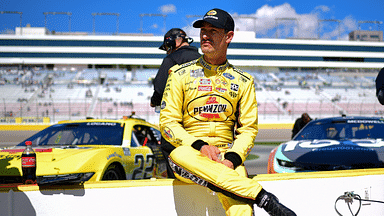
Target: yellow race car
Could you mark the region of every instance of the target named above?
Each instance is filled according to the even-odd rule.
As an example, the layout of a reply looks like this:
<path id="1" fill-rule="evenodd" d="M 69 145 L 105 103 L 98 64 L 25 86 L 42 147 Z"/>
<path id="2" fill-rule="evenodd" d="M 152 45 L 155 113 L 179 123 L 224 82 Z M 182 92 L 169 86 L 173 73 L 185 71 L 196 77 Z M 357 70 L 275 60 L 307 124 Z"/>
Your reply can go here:
<path id="1" fill-rule="evenodd" d="M 0 184 L 22 182 L 21 155 L 25 148 L 25 141 L 32 141 L 32 146 L 36 154 L 36 169 L 37 183 L 40 185 L 80 183 L 87 181 L 118 180 L 130 180 L 156 178 L 167 178 L 166 165 L 166 161 L 161 152 L 159 147 L 161 135 L 157 126 L 151 124 L 142 119 L 126 117 L 120 120 L 96 119 L 62 121 L 47 128 L 37 133 L 16 146 L 10 148 L 0 149 Z"/>

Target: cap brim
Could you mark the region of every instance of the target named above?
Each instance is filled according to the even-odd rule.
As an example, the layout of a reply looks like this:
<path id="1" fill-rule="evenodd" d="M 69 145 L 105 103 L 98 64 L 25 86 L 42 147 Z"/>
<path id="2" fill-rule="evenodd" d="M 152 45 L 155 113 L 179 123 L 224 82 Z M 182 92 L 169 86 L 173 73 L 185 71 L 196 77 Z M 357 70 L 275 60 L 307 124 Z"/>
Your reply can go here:
<path id="1" fill-rule="evenodd" d="M 201 28 L 202 24 L 206 21 L 202 20 L 198 20 L 194 22 L 193 25 L 194 28 Z"/>
<path id="2" fill-rule="evenodd" d="M 204 22 L 210 23 L 212 25 L 217 28 L 220 28 L 225 29 L 225 27 L 220 24 L 213 19 L 207 19 L 203 20 L 196 20 L 198 21 L 194 22 L 193 27 L 196 28 L 201 28 Z"/>

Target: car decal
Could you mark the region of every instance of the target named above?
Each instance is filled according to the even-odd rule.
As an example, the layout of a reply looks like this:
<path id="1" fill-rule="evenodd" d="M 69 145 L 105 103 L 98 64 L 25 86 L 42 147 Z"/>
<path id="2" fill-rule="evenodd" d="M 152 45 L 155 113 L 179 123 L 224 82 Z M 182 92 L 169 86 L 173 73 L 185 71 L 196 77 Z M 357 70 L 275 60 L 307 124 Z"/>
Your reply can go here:
<path id="1" fill-rule="evenodd" d="M 114 153 L 109 155 L 108 157 L 107 155 L 107 160 L 111 159 L 113 157 L 119 157 L 121 160 L 122 156 L 115 152 Z"/>
<path id="2" fill-rule="evenodd" d="M 152 177 L 153 175 L 153 170 L 155 163 L 155 157 L 153 154 L 147 153 L 145 158 L 143 154 L 136 154 L 135 156 L 135 160 L 134 165 L 139 165 L 139 167 L 134 169 L 133 171 L 132 178 L 133 180 L 140 179 L 148 179 Z"/>

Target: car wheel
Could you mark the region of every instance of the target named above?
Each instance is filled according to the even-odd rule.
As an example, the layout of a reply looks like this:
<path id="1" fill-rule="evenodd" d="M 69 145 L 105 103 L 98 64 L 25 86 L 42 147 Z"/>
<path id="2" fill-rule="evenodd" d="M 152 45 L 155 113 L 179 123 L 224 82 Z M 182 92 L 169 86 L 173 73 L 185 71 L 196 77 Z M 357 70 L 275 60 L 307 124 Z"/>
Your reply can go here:
<path id="1" fill-rule="evenodd" d="M 102 178 L 102 180 L 124 180 L 123 174 L 117 166 L 113 164 L 109 166 L 105 172 Z"/>

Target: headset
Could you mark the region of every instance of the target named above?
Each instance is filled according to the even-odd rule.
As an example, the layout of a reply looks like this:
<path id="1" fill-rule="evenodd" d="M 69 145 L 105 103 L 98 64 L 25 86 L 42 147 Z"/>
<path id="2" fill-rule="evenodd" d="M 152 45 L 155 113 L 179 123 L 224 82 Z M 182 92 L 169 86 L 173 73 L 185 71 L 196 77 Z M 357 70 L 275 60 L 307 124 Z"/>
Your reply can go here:
<path id="1" fill-rule="evenodd" d="M 193 41 L 193 39 L 189 37 L 184 33 L 180 31 L 176 32 L 178 33 L 172 34 L 168 37 L 164 39 L 164 43 L 163 44 L 159 49 L 165 50 L 166 51 L 170 51 L 176 48 L 176 39 L 180 37 L 184 40 L 188 42 L 188 44 L 191 44 Z"/>

